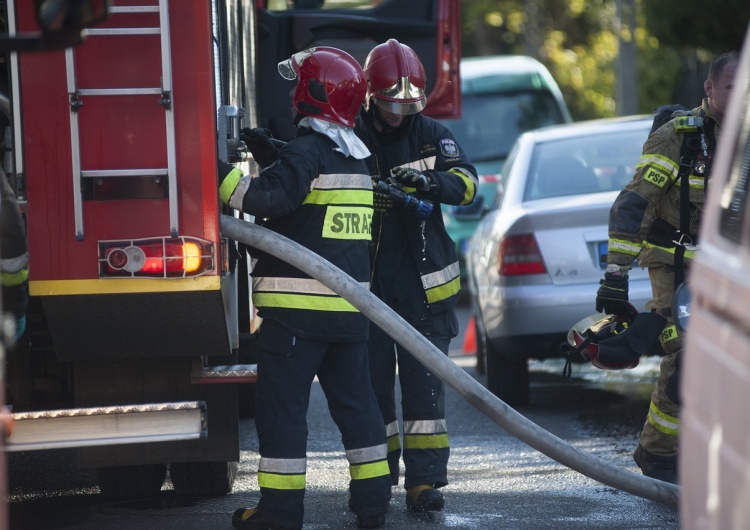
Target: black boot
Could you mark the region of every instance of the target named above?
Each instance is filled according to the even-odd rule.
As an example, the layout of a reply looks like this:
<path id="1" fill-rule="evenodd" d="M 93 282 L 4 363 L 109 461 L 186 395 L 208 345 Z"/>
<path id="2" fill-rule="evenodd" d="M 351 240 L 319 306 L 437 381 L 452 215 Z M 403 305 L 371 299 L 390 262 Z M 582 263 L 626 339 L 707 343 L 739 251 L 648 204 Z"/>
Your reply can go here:
<path id="1" fill-rule="evenodd" d="M 646 450 L 639 444 L 634 453 L 634 462 L 641 468 L 643 475 L 666 482 L 677 484 L 677 456 L 656 455 L 651 453 Z"/>
<path id="2" fill-rule="evenodd" d="M 444 506 L 444 499 L 442 493 L 430 485 L 422 485 L 407 489 L 406 504 L 408 511 L 418 513 L 424 513 L 430 511 L 441 511 Z"/>

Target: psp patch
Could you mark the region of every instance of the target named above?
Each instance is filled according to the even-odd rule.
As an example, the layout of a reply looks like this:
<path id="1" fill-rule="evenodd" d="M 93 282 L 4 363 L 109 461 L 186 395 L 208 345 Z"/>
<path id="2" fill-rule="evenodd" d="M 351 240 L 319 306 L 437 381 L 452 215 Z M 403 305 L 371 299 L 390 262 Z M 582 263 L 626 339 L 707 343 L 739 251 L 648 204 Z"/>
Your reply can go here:
<path id="1" fill-rule="evenodd" d="M 451 158 L 458 157 L 460 152 L 458 145 L 451 139 L 447 138 L 443 139 L 439 142 L 441 153 L 446 157 Z"/>

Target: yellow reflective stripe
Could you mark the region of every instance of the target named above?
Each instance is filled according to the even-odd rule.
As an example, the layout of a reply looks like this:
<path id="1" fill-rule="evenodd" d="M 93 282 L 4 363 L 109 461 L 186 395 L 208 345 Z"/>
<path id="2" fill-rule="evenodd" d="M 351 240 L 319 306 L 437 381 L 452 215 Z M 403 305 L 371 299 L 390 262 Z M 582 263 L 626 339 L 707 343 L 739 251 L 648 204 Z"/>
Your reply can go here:
<path id="1" fill-rule="evenodd" d="M 371 240 L 371 226 L 373 209 L 369 207 L 335 206 L 327 206 L 323 227 L 322 237 L 331 239 L 354 240 Z"/>
<path id="2" fill-rule="evenodd" d="M 259 277 L 254 279 L 253 284 L 253 292 L 260 292 L 262 291 L 287 293 L 291 292 L 298 293 L 337 296 L 335 292 L 317 280 L 309 278 L 268 277 Z M 358 282 L 362 287 L 369 290 L 369 282 Z"/>
<path id="3" fill-rule="evenodd" d="M 387 442 L 388 452 L 390 453 L 397 450 L 401 449 L 400 435 L 396 434 L 388 437 Z"/>
<path id="4" fill-rule="evenodd" d="M 705 178 L 702 176 L 690 175 L 689 180 L 689 187 L 695 189 L 705 189 Z"/>
<path id="5" fill-rule="evenodd" d="M 676 417 L 666 414 L 659 410 L 657 406 L 651 401 L 648 419 L 649 423 L 654 426 L 657 430 L 665 434 L 672 435 L 678 435 L 680 428 L 680 419 Z"/>
<path id="6" fill-rule="evenodd" d="M 321 311 L 358 312 L 358 310 L 347 301 L 340 297 L 327 297 L 299 294 L 267 293 L 253 293 L 253 302 L 258 307 L 272 307 Z"/>
<path id="7" fill-rule="evenodd" d="M 636 169 L 649 165 L 658 167 L 660 171 L 669 174 L 671 174 L 673 179 L 677 177 L 679 170 L 679 165 L 669 158 L 665 156 L 657 154 L 643 154 L 640 158 L 636 166 Z"/>
<path id="8" fill-rule="evenodd" d="M 11 287 L 21 285 L 28 281 L 29 271 L 27 267 L 17 272 L 12 273 L 6 272 L 2 272 L 0 275 L 0 280 L 3 286 L 7 287 Z"/>
<path id="9" fill-rule="evenodd" d="M 427 435 L 421 434 L 411 434 L 413 435 L 406 434 L 404 437 L 404 449 L 440 449 L 449 448 L 448 435 L 444 433 L 444 434 Z"/>
<path id="10" fill-rule="evenodd" d="M 230 199 L 243 176 L 242 170 L 238 168 L 233 168 L 222 182 L 219 188 L 219 195 L 222 203 L 229 204 Z"/>
<path id="11" fill-rule="evenodd" d="M 450 298 L 452 296 L 456 295 L 460 290 L 460 278 L 457 277 L 449 283 L 426 291 L 426 295 L 428 303 L 433 303 Z"/>
<path id="12" fill-rule="evenodd" d="M 447 171 L 456 175 L 462 179 L 466 188 L 463 201 L 462 199 L 461 205 L 465 205 L 472 202 L 476 193 L 478 182 L 477 178 L 470 172 L 460 167 L 454 167 Z"/>
<path id="13" fill-rule="evenodd" d="M 649 241 L 644 241 L 644 247 L 648 249 L 657 249 L 667 253 L 674 254 L 676 247 L 664 247 L 647 242 Z M 684 259 L 693 259 L 695 254 L 698 250 L 689 250 L 686 248 L 684 255 Z"/>
<path id="14" fill-rule="evenodd" d="M 610 238 L 608 244 L 608 252 L 615 252 L 633 256 L 637 256 L 640 252 L 642 247 L 638 244 L 630 241 L 620 239 Z"/>
<path id="15" fill-rule="evenodd" d="M 678 329 L 677 331 L 676 325 L 671 325 L 664 328 L 664 330 L 660 333 L 659 340 L 663 344 L 670 342 L 679 338 Z"/>
<path id="16" fill-rule="evenodd" d="M 420 276 L 422 283 L 425 290 L 448 283 L 450 281 L 460 276 L 460 267 L 458 262 L 454 262 L 441 270 Z"/>
<path id="17" fill-rule="evenodd" d="M 350 465 L 350 476 L 352 480 L 361 480 L 390 475 L 390 469 L 386 459 L 375 462 L 355 465 Z"/>
<path id="18" fill-rule="evenodd" d="M 305 490 L 306 474 L 288 475 L 282 475 L 273 473 L 259 472 L 258 473 L 258 483 L 259 487 L 281 490 Z"/>
<path id="19" fill-rule="evenodd" d="M 368 190 L 349 190 L 337 189 L 333 190 L 319 189 L 312 190 L 303 201 L 304 204 L 315 204 L 319 205 L 338 204 L 346 204 L 369 205 L 373 205 L 373 193 L 371 188 Z"/>

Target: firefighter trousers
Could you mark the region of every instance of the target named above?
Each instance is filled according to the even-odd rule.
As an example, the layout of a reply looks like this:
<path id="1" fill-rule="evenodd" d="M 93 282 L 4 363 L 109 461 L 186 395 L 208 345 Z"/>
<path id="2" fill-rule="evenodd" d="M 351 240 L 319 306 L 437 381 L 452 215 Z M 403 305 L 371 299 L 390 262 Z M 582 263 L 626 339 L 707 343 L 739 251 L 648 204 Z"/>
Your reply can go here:
<path id="1" fill-rule="evenodd" d="M 370 370 L 372 382 L 386 427 L 388 439 L 388 461 L 393 485 L 397 485 L 399 480 L 399 464 L 402 452 L 395 398 L 395 379 L 397 366 L 400 386 L 403 422 L 403 458 L 405 470 L 405 489 L 423 485 L 444 486 L 448 484 L 447 467 L 450 452 L 445 415 L 445 399 L 443 382 L 377 326 L 371 324 L 369 344 Z M 444 354 L 448 354 L 450 338 L 426 337 Z"/>
<path id="2" fill-rule="evenodd" d="M 381 416 L 368 376 L 368 356 L 365 342 L 331 343 L 304 340 L 294 336 L 275 321 L 265 320 L 259 333 L 256 429 L 258 434 L 260 459 L 258 477 L 261 496 L 258 509 L 265 519 L 275 524 L 292 527 L 301 527 L 303 522 L 306 469 L 307 416 L 311 387 L 316 375 L 325 394 L 331 416 L 340 430 L 350 472 L 349 490 L 353 510 L 359 515 L 370 516 L 385 515 L 391 496 L 390 476 L 386 458 L 386 437 Z"/>
<path id="3" fill-rule="evenodd" d="M 674 291 L 674 272 L 672 267 L 667 266 L 649 267 L 648 271 L 653 291 L 653 298 L 646 307 L 665 317 L 668 321 L 660 336 L 660 342 L 666 354 L 660 365 L 660 374 L 652 394 L 646 421 L 640 437 L 640 445 L 649 452 L 658 455 L 671 456 L 677 454 L 677 445 L 680 428 L 680 415 L 681 400 L 679 394 L 680 369 L 682 346 L 682 339 L 676 327 L 672 310 Z"/>

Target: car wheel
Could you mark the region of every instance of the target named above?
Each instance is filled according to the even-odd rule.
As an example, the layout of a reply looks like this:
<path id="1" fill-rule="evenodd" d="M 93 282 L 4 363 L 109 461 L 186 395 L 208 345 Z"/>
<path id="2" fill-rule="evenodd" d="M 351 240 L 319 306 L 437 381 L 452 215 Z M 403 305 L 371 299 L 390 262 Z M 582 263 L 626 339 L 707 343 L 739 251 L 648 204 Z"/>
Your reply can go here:
<path id="1" fill-rule="evenodd" d="M 166 478 L 167 471 L 166 464 L 151 464 L 149 465 L 142 465 L 107 467 L 97 469 L 97 480 L 102 497 L 114 501 L 154 498 L 160 494 L 162 486 Z"/>
<path id="2" fill-rule="evenodd" d="M 170 463 L 170 475 L 176 495 L 190 497 L 223 496 L 231 492 L 238 470 L 238 462 L 188 462 L 184 463 Z"/>
<path id="3" fill-rule="evenodd" d="M 528 364 L 527 359 L 515 360 L 507 359 L 487 341 L 486 345 L 487 353 L 487 386 L 490 391 L 510 406 L 522 406 L 528 404 L 529 400 L 530 386 Z"/>

